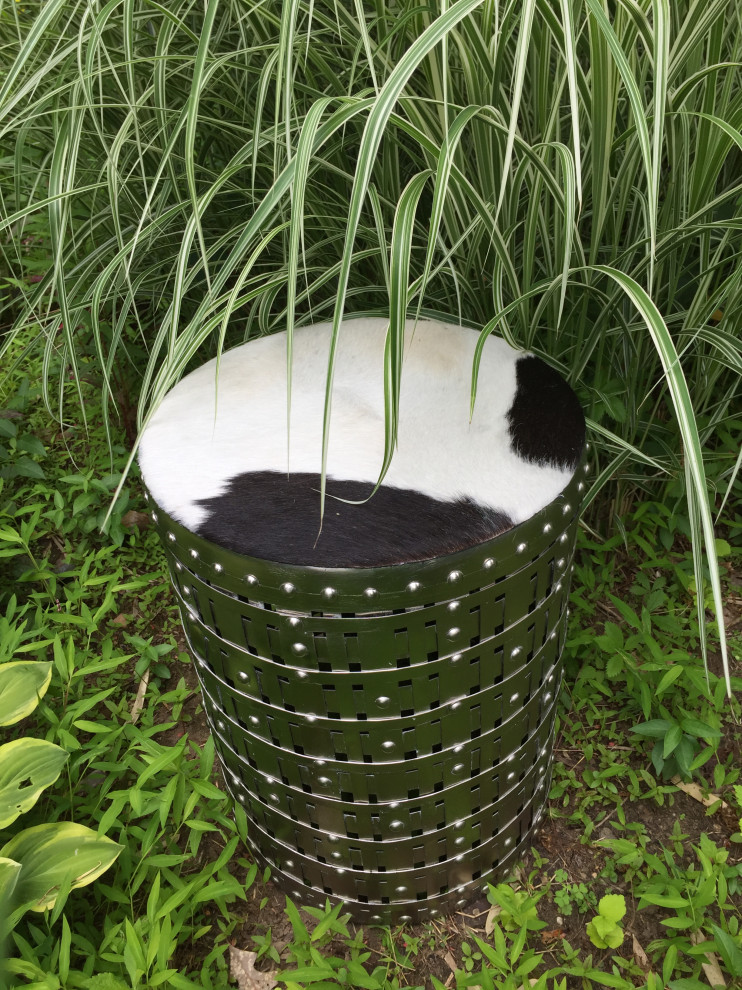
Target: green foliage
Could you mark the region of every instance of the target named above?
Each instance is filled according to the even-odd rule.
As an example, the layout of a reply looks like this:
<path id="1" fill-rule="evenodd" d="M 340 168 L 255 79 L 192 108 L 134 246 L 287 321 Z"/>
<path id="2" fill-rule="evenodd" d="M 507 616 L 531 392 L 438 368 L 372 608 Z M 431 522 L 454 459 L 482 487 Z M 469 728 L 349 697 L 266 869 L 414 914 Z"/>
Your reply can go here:
<path id="1" fill-rule="evenodd" d="M 509 884 L 488 884 L 487 897 L 490 903 L 500 908 L 499 920 L 505 930 L 510 931 L 519 931 L 523 928 L 532 931 L 538 931 L 546 926 L 538 917 L 537 905 L 541 895 L 530 895 L 523 891 L 514 890 Z"/>
<path id="2" fill-rule="evenodd" d="M 53 908 L 59 897 L 66 898 L 70 890 L 91 883 L 110 867 L 120 852 L 120 845 L 84 826 L 68 822 L 48 822 L 22 829 L 0 847 L 0 891 L 2 895 L 3 915 L 0 919 L 0 952 L 4 946 L 6 937 L 27 910 L 42 911 Z M 48 741 L 29 737 L 21 737 L 0 746 L 0 829 L 5 829 L 35 805 L 43 790 L 57 780 L 68 755 L 62 748 Z M 0 664 L 0 727 L 16 724 L 33 712 L 48 689 L 52 674 L 51 663 L 28 661 L 13 661 Z"/>
<path id="3" fill-rule="evenodd" d="M 598 914 L 587 924 L 587 931 L 588 935 L 595 946 L 602 949 L 619 947 L 622 943 L 624 938 L 624 933 L 620 923 L 627 911 L 624 895 L 607 894 L 602 897 L 598 904 Z"/>
<path id="4" fill-rule="evenodd" d="M 194 363 L 250 336 L 330 317 L 338 335 L 342 312 L 375 312 L 390 317 L 386 454 L 393 454 L 402 359 L 401 323 L 406 313 L 453 316 L 537 351 L 569 374 L 587 410 L 599 460 L 589 502 L 611 481 L 611 506 L 594 505 L 596 525 L 621 532 L 623 507 L 647 495 L 685 491 L 701 647 L 708 594 L 718 621 L 722 612 L 711 504 L 738 500 L 740 478 L 738 398 L 742 356 L 737 330 L 742 294 L 739 258 L 742 249 L 738 64 L 742 55 L 742 25 L 730 0 L 602 4 L 595 0 L 533 0 L 511 7 L 475 0 L 421 6 L 392 0 L 353 5 L 314 1 L 154 5 L 141 0 L 93 8 L 81 0 L 30 0 L 1 9 L 0 38 L 7 66 L 0 81 L 1 138 L 9 153 L 0 209 L 2 308 L 9 326 L 5 349 L 22 364 L 30 326 L 45 355 L 42 380 L 49 411 L 92 407 L 91 391 L 102 393 L 106 422 L 118 410 L 131 438 L 164 393 Z"/>
<path id="5" fill-rule="evenodd" d="M 652 751 L 651 758 L 656 771 L 667 779 L 679 774 L 687 780 L 691 777 L 698 751 L 697 739 L 718 740 L 722 734 L 718 728 L 714 728 L 695 718 L 688 716 L 679 719 L 655 719 L 632 728 L 632 732 L 641 736 L 657 740 Z"/>
<path id="6" fill-rule="evenodd" d="M 593 891 L 584 883 L 568 883 L 569 876 L 565 870 L 555 870 L 553 877 L 553 883 L 558 886 L 553 895 L 555 903 L 558 907 L 561 914 L 568 917 L 572 914 L 575 907 L 580 914 L 597 905 L 597 900 Z"/>

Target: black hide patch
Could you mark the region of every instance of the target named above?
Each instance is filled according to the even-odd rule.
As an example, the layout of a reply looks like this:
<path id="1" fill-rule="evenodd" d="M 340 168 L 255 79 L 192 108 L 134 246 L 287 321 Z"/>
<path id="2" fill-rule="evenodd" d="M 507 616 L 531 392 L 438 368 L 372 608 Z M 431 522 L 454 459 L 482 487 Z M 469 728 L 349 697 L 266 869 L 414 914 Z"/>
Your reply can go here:
<path id="1" fill-rule="evenodd" d="M 560 374 L 536 357 L 527 355 L 516 362 L 516 394 L 508 415 L 511 448 L 524 460 L 544 465 L 549 464 L 562 469 L 574 469 L 578 464 L 585 441 L 585 424 L 583 412 L 573 391 Z"/>
<path id="2" fill-rule="evenodd" d="M 320 475 L 315 473 L 299 473 L 288 476 L 275 471 L 247 472 L 230 479 L 224 494 L 197 502 L 210 513 L 196 532 L 210 541 L 238 553 L 283 563 L 327 567 L 352 567 L 379 566 L 431 558 L 461 550 L 490 539 L 512 527 L 512 520 L 504 513 L 483 507 L 468 498 L 453 502 L 440 501 L 413 490 L 381 487 L 367 503 L 352 505 L 337 501 L 337 497 L 356 501 L 367 498 L 373 487 L 370 483 L 351 481 L 328 481 L 323 527 L 320 534 Z"/>

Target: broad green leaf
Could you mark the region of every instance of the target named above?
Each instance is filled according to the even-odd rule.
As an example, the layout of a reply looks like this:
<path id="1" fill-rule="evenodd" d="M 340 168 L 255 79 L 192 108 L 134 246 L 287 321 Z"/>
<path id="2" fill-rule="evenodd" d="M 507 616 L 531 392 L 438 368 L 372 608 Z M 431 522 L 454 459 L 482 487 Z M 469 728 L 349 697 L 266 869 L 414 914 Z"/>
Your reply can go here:
<path id="1" fill-rule="evenodd" d="M 670 753 L 672 753 L 680 743 L 683 737 L 683 731 L 679 724 L 673 724 L 665 737 L 663 743 L 663 759 L 667 759 Z"/>
<path id="2" fill-rule="evenodd" d="M 102 874 L 115 860 L 123 847 L 107 838 L 97 837 L 95 832 L 84 826 L 69 822 L 44 824 L 26 829 L 11 839 L 0 851 L 0 858 L 14 859 L 22 866 L 15 893 L 18 906 L 15 915 L 19 916 L 26 910 L 41 912 L 53 906 L 61 885 L 71 878 L 70 888 L 74 889 L 89 884 Z"/>
<path id="3" fill-rule="evenodd" d="M 677 664 L 667 670 L 660 680 L 655 692 L 658 697 L 662 695 L 680 676 L 683 671 L 682 665 Z"/>
<path id="4" fill-rule="evenodd" d="M 69 756 L 61 747 L 45 740 L 26 737 L 12 741 L 0 746 L 0 828 L 5 828 L 21 814 L 33 807 L 43 790 L 56 780 Z"/>
<path id="5" fill-rule="evenodd" d="M 12 898 L 17 884 L 21 869 L 21 864 L 11 859 L 4 857 L 0 857 L 0 905 L 8 905 L 12 903 Z M 0 935 L 2 932 L 2 926 L 0 923 Z"/>
<path id="6" fill-rule="evenodd" d="M 0 726 L 12 725 L 31 714 L 35 709 L 48 688 L 52 674 L 52 662 L 34 661 L 11 661 L 0 666 Z"/>
<path id="7" fill-rule="evenodd" d="M 627 910 L 624 895 L 609 894 L 604 896 L 599 900 L 598 909 L 600 915 L 614 923 L 618 923 L 625 915 Z"/>
<path id="8" fill-rule="evenodd" d="M 672 726 L 673 723 L 663 719 L 655 719 L 638 725 L 630 729 L 632 733 L 653 738 L 664 739 Z"/>
<path id="9" fill-rule="evenodd" d="M 718 739 L 723 735 L 720 729 L 712 727 L 700 720 L 692 717 L 684 717 L 680 719 L 680 724 L 684 732 L 696 737 L 706 739 Z"/>

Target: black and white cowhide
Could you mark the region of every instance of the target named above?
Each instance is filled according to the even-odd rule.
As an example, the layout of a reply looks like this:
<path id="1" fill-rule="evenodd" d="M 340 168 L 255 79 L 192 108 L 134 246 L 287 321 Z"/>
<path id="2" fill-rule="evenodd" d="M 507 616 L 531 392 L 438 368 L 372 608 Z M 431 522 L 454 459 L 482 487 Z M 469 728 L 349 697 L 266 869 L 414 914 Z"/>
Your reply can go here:
<path id="1" fill-rule="evenodd" d="M 235 552 L 279 562 L 321 566 L 371 566 L 432 558 L 480 543 L 527 519 L 557 496 L 572 476 L 584 444 L 584 418 L 575 395 L 560 375 L 539 359 L 490 335 L 483 350 L 473 419 L 469 415 L 472 360 L 478 333 L 468 328 L 428 321 L 407 324 L 401 392 L 398 446 L 382 487 L 367 503 L 347 504 L 367 498 L 380 472 L 384 448 L 383 354 L 387 322 L 382 319 L 346 319 L 341 329 L 334 382 L 324 523 L 319 538 L 321 445 L 326 369 L 330 343 L 330 323 L 297 329 L 294 338 L 290 447 L 287 451 L 286 340 L 284 333 L 253 340 L 222 355 L 217 385 L 214 360 L 185 377 L 164 399 L 142 435 L 139 458 L 144 480 L 158 504 L 191 531 Z"/>

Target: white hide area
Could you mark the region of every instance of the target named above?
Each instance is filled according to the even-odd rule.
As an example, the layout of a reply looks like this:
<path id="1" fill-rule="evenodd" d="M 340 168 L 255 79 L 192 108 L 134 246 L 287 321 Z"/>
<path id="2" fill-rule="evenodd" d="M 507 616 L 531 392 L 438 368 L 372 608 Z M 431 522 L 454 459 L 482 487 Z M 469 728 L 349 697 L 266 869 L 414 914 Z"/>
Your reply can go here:
<path id="1" fill-rule="evenodd" d="M 320 473 L 326 373 L 332 324 L 324 323 L 295 330 L 291 411 L 290 451 L 287 457 L 286 335 L 281 333 L 248 342 L 222 355 L 217 385 L 215 359 L 185 377 L 167 395 L 150 420 L 140 443 L 139 460 L 145 482 L 156 501 L 172 516 L 193 531 L 207 514 L 196 502 L 223 494 L 226 483 L 237 474 L 259 471 Z M 406 327 L 400 403 L 399 444 L 384 482 L 385 486 L 413 489 L 443 501 L 466 497 L 507 514 L 517 524 L 551 502 L 568 483 L 571 471 L 525 462 L 511 450 L 507 416 L 516 392 L 515 362 L 526 352 L 514 351 L 504 340 L 490 335 L 483 349 L 474 414 L 469 422 L 472 364 L 478 333 L 471 329 L 437 322 L 408 320 Z M 377 482 L 384 452 L 384 348 L 388 320 L 376 319 L 346 319 L 341 326 L 334 379 L 327 477 L 331 479 Z"/>

